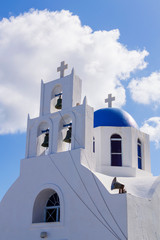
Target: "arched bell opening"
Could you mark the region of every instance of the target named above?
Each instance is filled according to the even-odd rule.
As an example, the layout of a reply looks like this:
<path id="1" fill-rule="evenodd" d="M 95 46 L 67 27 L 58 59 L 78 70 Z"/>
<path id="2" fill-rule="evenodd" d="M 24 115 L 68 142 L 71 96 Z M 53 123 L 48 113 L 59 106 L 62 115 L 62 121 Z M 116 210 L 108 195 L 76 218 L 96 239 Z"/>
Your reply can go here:
<path id="1" fill-rule="evenodd" d="M 46 122 L 42 122 L 39 126 L 37 130 L 37 156 L 44 155 L 48 155 L 49 151 L 49 124 Z"/>
<path id="2" fill-rule="evenodd" d="M 62 117 L 59 124 L 58 137 L 58 141 L 57 152 L 61 152 L 71 150 L 72 138 L 72 120 L 70 116 L 68 115 L 66 115 Z"/>
<path id="3" fill-rule="evenodd" d="M 61 85 L 56 85 L 53 90 L 51 94 L 50 108 L 50 112 L 53 113 L 58 111 L 62 109 L 62 89 Z"/>

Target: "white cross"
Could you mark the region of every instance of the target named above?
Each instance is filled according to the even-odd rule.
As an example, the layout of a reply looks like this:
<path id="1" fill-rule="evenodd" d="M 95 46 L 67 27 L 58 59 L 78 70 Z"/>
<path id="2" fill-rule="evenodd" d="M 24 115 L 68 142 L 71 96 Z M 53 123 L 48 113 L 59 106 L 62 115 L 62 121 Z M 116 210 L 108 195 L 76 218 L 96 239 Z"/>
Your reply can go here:
<path id="1" fill-rule="evenodd" d="M 106 100 L 105 98 L 105 103 L 108 103 L 108 107 L 111 108 L 112 106 L 112 101 L 116 100 L 115 99 L 115 97 L 112 97 L 112 94 L 108 94 L 108 98 Z"/>
<path id="2" fill-rule="evenodd" d="M 62 61 L 61 64 L 61 66 L 57 68 L 57 72 L 60 72 L 60 78 L 64 77 L 64 73 L 65 69 L 69 68 L 68 67 L 68 64 L 65 65 L 65 61 Z"/>

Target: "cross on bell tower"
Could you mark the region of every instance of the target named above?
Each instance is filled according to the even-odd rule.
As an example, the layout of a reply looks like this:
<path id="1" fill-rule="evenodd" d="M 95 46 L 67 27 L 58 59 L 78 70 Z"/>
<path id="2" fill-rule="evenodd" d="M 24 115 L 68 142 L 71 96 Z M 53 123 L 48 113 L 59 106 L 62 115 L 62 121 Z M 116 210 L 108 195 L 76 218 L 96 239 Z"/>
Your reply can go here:
<path id="1" fill-rule="evenodd" d="M 106 100 L 105 98 L 105 103 L 108 103 L 108 107 L 111 108 L 112 106 L 112 101 L 115 101 L 115 97 L 112 97 L 112 94 L 108 94 L 108 98 Z"/>
<path id="2" fill-rule="evenodd" d="M 68 64 L 65 64 L 65 61 L 62 61 L 61 64 L 61 66 L 57 68 L 57 72 L 60 72 L 60 78 L 64 77 L 64 73 L 65 69 L 68 69 Z"/>

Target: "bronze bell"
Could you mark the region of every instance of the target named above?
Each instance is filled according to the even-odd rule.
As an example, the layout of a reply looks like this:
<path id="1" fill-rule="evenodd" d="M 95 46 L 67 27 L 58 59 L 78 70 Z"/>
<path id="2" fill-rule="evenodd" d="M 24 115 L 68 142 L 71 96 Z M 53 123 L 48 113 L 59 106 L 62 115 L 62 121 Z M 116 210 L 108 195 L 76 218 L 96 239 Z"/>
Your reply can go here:
<path id="1" fill-rule="evenodd" d="M 61 95 L 60 95 L 57 101 L 57 104 L 55 106 L 56 109 L 62 109 L 62 100 Z"/>
<path id="2" fill-rule="evenodd" d="M 67 131 L 66 137 L 65 137 L 63 141 L 67 143 L 71 143 L 71 137 L 72 131 L 72 127 L 69 127 Z"/>
<path id="3" fill-rule="evenodd" d="M 48 148 L 49 144 L 49 133 L 46 133 L 44 138 L 44 142 L 40 145 L 43 147 Z"/>

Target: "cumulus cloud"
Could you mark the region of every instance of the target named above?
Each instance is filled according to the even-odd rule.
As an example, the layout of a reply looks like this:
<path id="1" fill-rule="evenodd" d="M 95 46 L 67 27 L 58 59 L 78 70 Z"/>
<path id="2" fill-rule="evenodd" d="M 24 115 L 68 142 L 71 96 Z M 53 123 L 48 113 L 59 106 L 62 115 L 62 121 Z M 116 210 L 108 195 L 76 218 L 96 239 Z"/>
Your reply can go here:
<path id="1" fill-rule="evenodd" d="M 139 129 L 142 131 L 150 135 L 150 140 L 154 142 L 157 148 L 160 148 L 160 117 L 154 117 L 150 118 L 144 122 L 144 125 Z"/>
<path id="2" fill-rule="evenodd" d="M 118 29 L 109 31 L 97 31 L 93 32 L 89 26 L 82 26 L 78 16 L 74 16 L 68 11 L 54 12 L 33 10 L 31 11 L 9 19 L 3 19 L 0 23 L 0 134 L 9 133 L 13 133 L 17 131 L 24 131 L 26 127 L 26 119 L 28 111 L 33 118 L 38 115 L 40 92 L 40 82 L 42 78 L 45 82 L 57 79 L 60 75 L 55 71 L 63 59 L 69 64 L 69 70 L 66 71 L 66 75 L 70 73 L 72 67 L 74 67 L 76 72 L 83 80 L 83 96 L 87 94 L 89 104 L 96 108 L 105 106 L 104 100 L 111 91 L 117 98 L 114 106 L 122 106 L 125 102 L 125 91 L 122 81 L 130 77 L 130 73 L 138 69 L 142 69 L 146 67 L 146 63 L 144 59 L 148 54 L 146 50 L 134 50 L 130 51 L 118 41 L 120 34 Z"/>
<path id="3" fill-rule="evenodd" d="M 133 100 L 139 103 L 146 104 L 154 103 L 155 106 L 159 104 L 160 102 L 160 72 L 153 72 L 150 76 L 137 79 L 132 79 L 128 87 L 129 87 Z"/>

